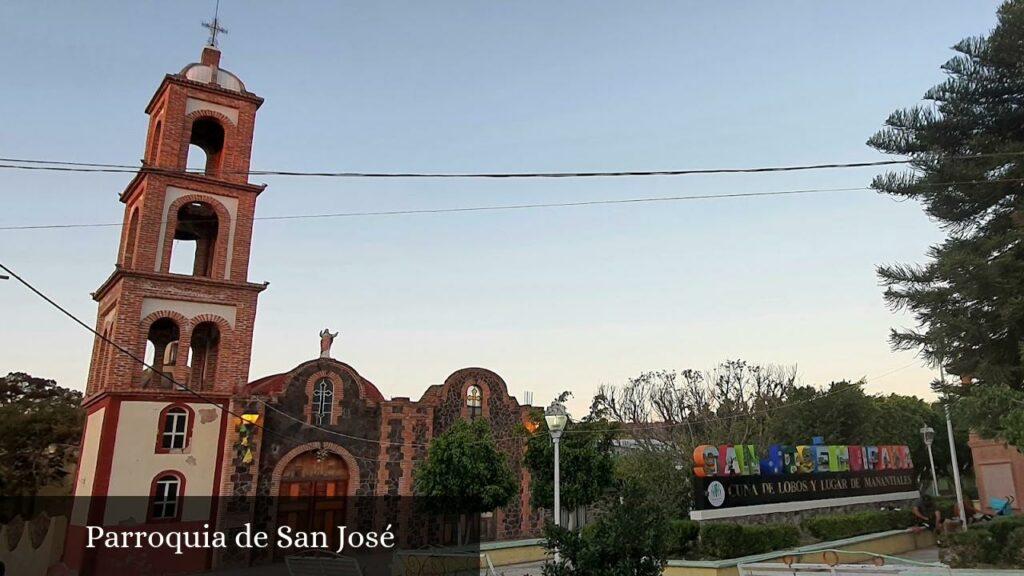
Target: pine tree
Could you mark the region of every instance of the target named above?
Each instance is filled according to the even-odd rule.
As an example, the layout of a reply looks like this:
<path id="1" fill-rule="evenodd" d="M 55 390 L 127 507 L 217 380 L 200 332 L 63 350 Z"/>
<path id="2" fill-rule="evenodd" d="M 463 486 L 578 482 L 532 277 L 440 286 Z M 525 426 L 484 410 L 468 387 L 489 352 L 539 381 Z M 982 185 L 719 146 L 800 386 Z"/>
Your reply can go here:
<path id="1" fill-rule="evenodd" d="M 885 298 L 893 309 L 913 312 L 918 325 L 914 330 L 892 330 L 890 340 L 895 350 L 915 349 L 953 374 L 973 377 L 973 385 L 946 387 L 943 391 L 969 399 L 963 404 L 974 425 L 1010 440 L 1024 435 L 1013 422 L 1024 421 L 1020 416 L 998 423 L 978 412 L 978 402 L 989 406 L 1001 403 L 1003 410 L 1024 409 L 1024 173 L 1024 0 L 1008 0 L 998 9 L 998 25 L 986 36 L 965 39 L 952 48 L 957 54 L 942 67 L 948 78 L 925 93 L 926 104 L 894 112 L 867 144 L 881 151 L 910 157 L 912 171 L 882 174 L 873 181 L 873 188 L 899 198 L 917 200 L 948 234 L 944 242 L 930 248 L 925 265 L 882 265 L 877 271 L 886 288 Z"/>

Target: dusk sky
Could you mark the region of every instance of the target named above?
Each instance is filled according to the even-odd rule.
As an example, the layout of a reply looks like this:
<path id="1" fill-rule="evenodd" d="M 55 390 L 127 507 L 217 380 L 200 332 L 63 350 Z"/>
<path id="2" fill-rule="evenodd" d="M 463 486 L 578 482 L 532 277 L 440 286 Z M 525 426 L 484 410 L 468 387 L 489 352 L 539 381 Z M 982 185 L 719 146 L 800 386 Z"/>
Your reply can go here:
<path id="1" fill-rule="evenodd" d="M 996 0 L 876 2 L 521 1 L 517 2 L 265 2 L 221 0 L 223 65 L 266 101 L 257 116 L 253 170 L 401 172 L 540 172 L 732 168 L 881 160 L 865 143 L 893 110 L 918 103 L 961 38 L 986 33 L 995 23 Z M 259 221 L 255 225 L 249 281 L 271 283 L 260 298 L 250 379 L 282 372 L 316 356 L 321 328 L 341 331 L 332 351 L 390 396 L 414 397 L 462 367 L 485 366 L 502 376 L 515 396 L 532 390 L 535 404 L 546 405 L 561 389 L 573 391 L 572 414 L 583 415 L 598 384 L 617 384 L 650 369 L 710 368 L 727 358 L 797 366 L 806 385 L 867 377 L 869 392 L 928 396 L 933 374 L 910 352 L 893 353 L 887 341 L 889 328 L 913 326 L 913 318 L 888 311 L 874 271 L 880 263 L 924 261 L 926 248 L 943 237 L 917 205 L 864 190 L 801 195 L 476 212 Z M 146 138 L 145 107 L 162 78 L 199 59 L 214 1 L 131 2 L 59 0 L 0 4 L 0 53 L 6 76 L 0 87 L 0 157 L 139 165 Z M 880 167 L 777 174 L 546 180 L 337 179 L 264 176 L 256 217 L 485 206 L 867 186 Z M 92 293 L 114 269 L 120 229 L 0 230 L 0 261 L 89 324 L 96 320 Z M 94 337 L 12 280 L 0 283 L 0 371 L 23 371 L 83 390 Z M 0 170 L 0 226 L 120 222 L 124 206 L 117 200 L 131 175 Z"/>

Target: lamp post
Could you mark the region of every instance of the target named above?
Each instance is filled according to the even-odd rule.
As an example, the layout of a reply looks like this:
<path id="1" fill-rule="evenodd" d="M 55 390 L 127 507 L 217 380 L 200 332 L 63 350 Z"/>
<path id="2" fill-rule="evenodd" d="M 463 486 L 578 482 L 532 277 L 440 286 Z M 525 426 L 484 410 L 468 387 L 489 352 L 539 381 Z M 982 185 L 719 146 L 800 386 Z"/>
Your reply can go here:
<path id="1" fill-rule="evenodd" d="M 967 521 L 960 478 L 959 469 L 954 433 L 950 413 L 949 404 L 951 400 L 947 392 L 943 402 L 945 412 L 952 470 L 954 478 L 954 487 L 956 491 L 957 505 L 960 521 L 964 530 L 967 526 Z M 940 377 L 941 382 L 944 388 L 946 383 L 946 378 L 943 365 L 940 361 L 939 365 Z M 970 385 L 972 378 L 968 375 L 963 375 L 961 378 L 962 385 Z"/>
<path id="2" fill-rule="evenodd" d="M 935 433 L 934 429 L 926 425 L 920 429 L 924 442 L 926 446 L 929 458 L 931 474 L 933 482 L 933 492 L 935 496 L 939 495 L 934 461 L 933 457 L 932 446 L 934 439 Z"/>
<path id="3" fill-rule="evenodd" d="M 559 441 L 568 421 L 568 416 L 564 405 L 556 399 L 545 411 L 545 420 L 552 438 L 554 450 L 554 520 L 555 526 L 560 526 L 561 522 L 560 489 L 560 462 Z M 556 564 L 560 560 L 557 549 L 554 556 Z"/>

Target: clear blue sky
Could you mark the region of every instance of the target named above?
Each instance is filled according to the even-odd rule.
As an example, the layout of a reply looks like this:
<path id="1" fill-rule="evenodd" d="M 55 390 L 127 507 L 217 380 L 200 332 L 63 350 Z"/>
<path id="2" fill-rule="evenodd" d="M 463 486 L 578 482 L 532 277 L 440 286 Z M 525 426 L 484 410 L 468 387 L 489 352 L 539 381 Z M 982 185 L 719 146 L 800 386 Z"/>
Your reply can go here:
<path id="1" fill-rule="evenodd" d="M 939 68 L 960 38 L 987 32 L 995 23 L 996 1 L 819 2 L 571 1 L 470 2 L 221 2 L 223 64 L 266 100 L 258 115 L 253 169 L 396 171 L 580 171 L 736 167 L 880 159 L 864 142 L 895 108 L 912 105 L 943 76 Z M 913 353 L 891 353 L 886 340 L 890 326 L 912 326 L 912 319 L 887 311 L 873 269 L 882 262 L 918 261 L 941 234 L 914 203 L 899 203 L 870 191 L 804 196 L 480 213 L 257 222 L 249 280 L 271 284 L 260 300 L 251 377 L 284 371 L 316 355 L 320 328 L 341 330 L 334 352 L 391 396 L 413 396 L 463 366 L 484 366 L 503 375 L 515 395 L 530 389 L 540 405 L 565 388 L 574 391 L 573 412 L 583 412 L 596 386 L 657 369 L 707 368 L 726 358 L 798 365 L 806 384 L 869 377 L 869 391 L 926 394 L 931 372 L 917 366 L 871 380 L 914 361 Z M 214 4 L 210 1 L 139 2 L 22 1 L 0 4 L 0 58 L 4 62 L 0 156 L 136 164 L 143 153 L 147 102 L 163 77 L 198 59 Z M 778 175 L 543 181 L 333 180 L 267 177 L 257 216 L 865 186 L 876 168 Z M 103 229 L 0 232 L 0 259 L 91 324 L 97 311 L 89 295 L 112 271 L 120 231 Z M 0 371 L 25 371 L 82 389 L 93 338 L 13 282 L 0 282 Z M 120 221 L 126 175 L 39 173 L 0 170 L 0 225 Z"/>

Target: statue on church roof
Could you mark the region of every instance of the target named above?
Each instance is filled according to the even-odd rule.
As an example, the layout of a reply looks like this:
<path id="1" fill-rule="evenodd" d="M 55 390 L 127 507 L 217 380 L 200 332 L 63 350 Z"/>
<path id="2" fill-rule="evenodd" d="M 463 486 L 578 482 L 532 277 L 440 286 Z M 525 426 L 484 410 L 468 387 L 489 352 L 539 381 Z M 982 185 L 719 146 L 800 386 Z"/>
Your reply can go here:
<path id="1" fill-rule="evenodd" d="M 320 332 L 320 358 L 330 358 L 330 350 L 334 340 L 337 336 L 339 332 L 332 333 L 326 328 Z"/>

